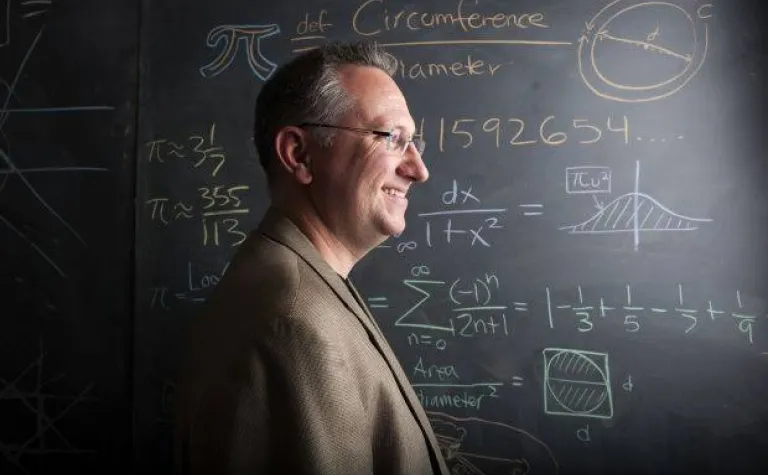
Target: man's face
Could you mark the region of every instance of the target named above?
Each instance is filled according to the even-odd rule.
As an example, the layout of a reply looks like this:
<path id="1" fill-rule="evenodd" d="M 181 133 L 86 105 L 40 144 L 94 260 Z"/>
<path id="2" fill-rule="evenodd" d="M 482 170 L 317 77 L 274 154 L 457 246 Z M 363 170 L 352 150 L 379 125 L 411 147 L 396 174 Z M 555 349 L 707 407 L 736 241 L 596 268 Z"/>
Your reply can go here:
<path id="1" fill-rule="evenodd" d="M 420 156 L 413 146 L 409 144 L 403 156 L 393 147 L 389 151 L 386 138 L 370 134 L 337 129 L 332 146 L 325 148 L 313 147 L 312 154 L 313 181 L 310 185 L 310 194 L 325 224 L 338 239 L 358 249 L 376 246 L 390 235 L 402 233 L 405 228 L 405 214 L 408 202 L 407 193 L 413 182 L 424 182 L 428 177 L 428 172 Z M 360 66 L 344 66 L 340 72 L 343 86 L 355 104 L 337 125 L 384 131 L 396 130 L 410 138 L 414 132 L 415 127 L 404 97 L 394 81 L 385 73 L 377 68 Z"/>

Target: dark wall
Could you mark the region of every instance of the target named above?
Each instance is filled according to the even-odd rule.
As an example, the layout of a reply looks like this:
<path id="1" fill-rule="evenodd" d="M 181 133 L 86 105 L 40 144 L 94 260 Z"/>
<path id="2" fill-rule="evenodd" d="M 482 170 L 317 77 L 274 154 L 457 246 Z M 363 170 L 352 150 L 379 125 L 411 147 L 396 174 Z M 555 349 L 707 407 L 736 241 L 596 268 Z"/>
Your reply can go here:
<path id="1" fill-rule="evenodd" d="M 134 472 L 170 471 L 171 423 L 181 333 L 222 274 L 242 238 L 257 224 L 268 204 L 263 176 L 251 141 L 252 104 L 265 78 L 300 51 L 328 40 L 372 39 L 386 45 L 401 65 L 396 75 L 427 148 L 430 181 L 412 190 L 405 233 L 374 250 L 352 273 L 432 418 L 454 473 L 764 473 L 768 443 L 768 279 L 765 239 L 768 232 L 768 162 L 765 158 L 765 40 L 757 1 L 634 1 L 425 1 L 417 4 L 395 0 L 258 3 L 232 0 L 221 2 L 142 2 L 139 18 L 137 5 L 54 5 L 45 18 L 20 20 L 23 48 L 2 47 L 6 97 L 0 211 L 3 295 L 14 310 L 1 320 L 0 411 L 15 418 L 13 429 L 0 428 L 2 462 L 19 473 L 40 473 L 61 463 L 126 469 L 131 433 Z M 7 110 L 58 106 L 109 106 L 96 110 L 34 114 Z M 39 386 L 61 399 L 44 399 L 61 411 L 35 420 Z M 98 171 L 19 173 L 18 168 L 95 167 Z M 46 25 L 16 87 L 12 81 L 41 26 Z M 48 436 L 46 449 L 31 449 L 41 431 Z"/>
<path id="2" fill-rule="evenodd" d="M 110 466 L 109 473 L 122 473 L 131 454 L 131 339 L 133 316 L 133 282 L 135 139 L 137 82 L 138 6 L 134 1 L 0 1 L 0 275 L 0 474 L 60 473 L 96 473 Z"/>

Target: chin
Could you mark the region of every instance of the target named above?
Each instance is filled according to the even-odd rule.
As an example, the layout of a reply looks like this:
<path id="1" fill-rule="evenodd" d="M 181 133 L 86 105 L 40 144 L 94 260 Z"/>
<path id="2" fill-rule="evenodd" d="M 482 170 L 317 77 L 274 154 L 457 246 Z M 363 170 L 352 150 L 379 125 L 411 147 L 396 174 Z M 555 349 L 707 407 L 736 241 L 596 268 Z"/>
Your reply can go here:
<path id="1" fill-rule="evenodd" d="M 380 233 L 388 238 L 391 237 L 395 237 L 403 233 L 406 227 L 404 220 L 394 221 L 396 220 L 388 220 L 380 224 L 382 224 L 379 229 Z"/>
<path id="2" fill-rule="evenodd" d="M 387 234 L 389 236 L 398 236 L 402 234 L 405 230 L 406 227 L 404 222 L 402 222 L 395 226 L 392 226 Z"/>

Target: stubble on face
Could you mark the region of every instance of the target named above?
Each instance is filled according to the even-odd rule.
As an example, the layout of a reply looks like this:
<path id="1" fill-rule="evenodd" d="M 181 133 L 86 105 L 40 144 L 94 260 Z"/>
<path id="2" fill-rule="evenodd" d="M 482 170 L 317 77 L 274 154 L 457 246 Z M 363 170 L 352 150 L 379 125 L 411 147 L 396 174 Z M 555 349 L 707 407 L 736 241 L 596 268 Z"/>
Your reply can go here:
<path id="1" fill-rule="evenodd" d="M 401 194 L 407 191 L 411 181 L 399 175 L 397 169 L 403 158 L 387 151 L 386 140 L 371 134 L 338 130 L 330 147 L 313 150 L 318 159 L 313 159 L 313 179 L 309 191 L 317 213 L 328 233 L 327 240 L 335 241 L 358 259 L 392 235 L 402 233 L 405 227 L 406 198 L 388 195 L 386 190 L 397 189 Z M 377 67 L 347 66 L 340 69 L 341 82 L 355 104 L 336 125 L 388 131 L 395 127 L 403 127 L 409 134 L 413 129 L 413 121 L 402 93 L 392 79 Z"/>
<path id="2" fill-rule="evenodd" d="M 360 143 L 368 145 L 359 152 L 355 165 L 360 165 L 361 169 L 354 176 L 357 184 L 356 197 L 356 215 L 357 225 L 364 234 L 369 234 L 374 247 L 392 235 L 402 233 L 405 227 L 405 213 L 407 206 L 406 194 L 410 185 L 410 180 L 398 175 L 397 168 L 403 158 L 387 151 L 385 140 L 368 138 Z M 409 133 L 413 130 L 414 124 L 405 99 L 397 84 L 384 72 L 375 68 L 359 68 L 342 69 L 342 76 L 346 90 L 355 98 L 354 118 L 361 127 L 387 131 L 397 128 L 403 128 Z"/>

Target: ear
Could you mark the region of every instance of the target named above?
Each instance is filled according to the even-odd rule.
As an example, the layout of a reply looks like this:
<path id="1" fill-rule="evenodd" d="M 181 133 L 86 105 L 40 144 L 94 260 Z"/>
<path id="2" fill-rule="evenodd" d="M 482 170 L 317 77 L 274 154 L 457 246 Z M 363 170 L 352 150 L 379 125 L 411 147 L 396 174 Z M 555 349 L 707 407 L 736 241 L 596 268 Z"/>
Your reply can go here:
<path id="1" fill-rule="evenodd" d="M 279 166 L 295 178 L 300 183 L 305 185 L 311 183 L 313 178 L 310 164 L 309 147 L 308 137 L 306 131 L 298 127 L 292 126 L 287 126 L 279 130 L 275 137 L 275 148 Z"/>

